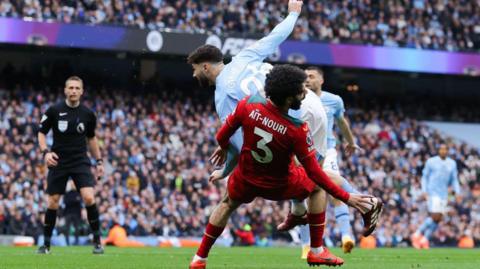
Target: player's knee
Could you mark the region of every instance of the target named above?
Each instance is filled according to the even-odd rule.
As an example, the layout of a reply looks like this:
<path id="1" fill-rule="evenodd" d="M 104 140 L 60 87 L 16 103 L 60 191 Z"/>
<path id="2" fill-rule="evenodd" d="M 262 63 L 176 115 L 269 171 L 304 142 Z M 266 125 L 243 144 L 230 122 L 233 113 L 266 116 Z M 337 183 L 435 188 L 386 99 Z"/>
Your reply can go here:
<path id="1" fill-rule="evenodd" d="M 59 208 L 60 195 L 49 195 L 47 201 L 48 199 L 47 205 L 48 209 L 52 209 L 55 210 Z"/>
<path id="2" fill-rule="evenodd" d="M 85 196 L 83 197 L 84 203 L 88 206 L 90 206 L 94 204 L 95 202 L 94 196 L 93 196 L 87 195 L 89 196 Z"/>
<path id="3" fill-rule="evenodd" d="M 230 198 L 229 199 L 228 195 L 225 195 L 223 199 L 222 200 L 222 205 L 229 211 L 234 211 L 239 205 L 239 204 Z"/>

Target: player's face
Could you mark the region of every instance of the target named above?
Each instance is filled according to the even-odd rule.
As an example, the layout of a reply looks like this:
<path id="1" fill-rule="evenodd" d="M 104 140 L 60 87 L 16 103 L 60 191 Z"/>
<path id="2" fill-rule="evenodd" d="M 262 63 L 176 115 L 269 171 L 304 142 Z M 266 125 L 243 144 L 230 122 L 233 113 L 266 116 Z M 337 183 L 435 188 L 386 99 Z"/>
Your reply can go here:
<path id="1" fill-rule="evenodd" d="M 74 80 L 70 80 L 66 82 L 66 85 L 64 91 L 67 98 L 70 102 L 75 102 L 79 101 L 83 93 L 83 87 L 82 82 Z"/>
<path id="2" fill-rule="evenodd" d="M 446 145 L 442 144 L 439 149 L 439 156 L 442 158 L 446 158 L 448 154 L 448 149 Z"/>
<path id="3" fill-rule="evenodd" d="M 202 63 L 198 64 L 192 64 L 193 72 L 193 77 L 194 77 L 198 80 L 200 87 L 205 88 L 211 85 L 211 81 L 208 78 L 206 74 L 207 70 L 208 72 L 209 64 L 207 63 Z"/>
<path id="4" fill-rule="evenodd" d="M 322 75 L 316 71 L 314 70 L 305 70 L 307 77 L 306 84 L 307 88 L 311 89 L 315 91 L 316 91 L 321 88 L 324 81 Z"/>
<path id="5" fill-rule="evenodd" d="M 305 98 L 307 92 L 304 84 L 302 87 L 302 92 L 297 95 L 294 97 L 290 107 L 291 109 L 296 110 L 300 109 L 301 105 L 301 103 Z"/>

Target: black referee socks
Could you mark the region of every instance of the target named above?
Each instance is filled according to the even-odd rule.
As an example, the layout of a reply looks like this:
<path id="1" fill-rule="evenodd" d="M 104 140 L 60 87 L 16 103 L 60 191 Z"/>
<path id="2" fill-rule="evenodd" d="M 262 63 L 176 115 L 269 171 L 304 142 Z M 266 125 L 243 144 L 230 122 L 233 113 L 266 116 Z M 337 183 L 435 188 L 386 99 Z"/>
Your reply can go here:
<path id="1" fill-rule="evenodd" d="M 44 229 L 44 245 L 48 247 L 50 247 L 51 238 L 54 227 L 55 227 L 56 221 L 57 210 L 55 209 L 47 209 L 45 214 Z"/>
<path id="2" fill-rule="evenodd" d="M 87 215 L 90 226 L 93 233 L 94 238 L 93 240 L 95 244 L 100 244 L 100 232 L 99 213 L 96 204 L 92 204 L 94 205 L 88 206 L 86 207 L 87 211 Z"/>

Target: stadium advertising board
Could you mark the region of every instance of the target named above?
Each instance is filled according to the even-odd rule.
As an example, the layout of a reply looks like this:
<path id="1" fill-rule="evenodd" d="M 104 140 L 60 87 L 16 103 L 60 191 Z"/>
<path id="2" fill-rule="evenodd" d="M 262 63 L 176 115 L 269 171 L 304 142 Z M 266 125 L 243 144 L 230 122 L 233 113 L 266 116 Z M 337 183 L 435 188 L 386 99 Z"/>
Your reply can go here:
<path id="1" fill-rule="evenodd" d="M 225 53 L 234 55 L 256 40 L 240 37 L 221 37 L 213 35 L 180 33 L 152 31 L 121 27 L 53 23 L 31 22 L 16 19 L 0 18 L 0 43 L 46 46 L 51 46 L 109 50 L 126 51 L 141 53 L 153 53 L 186 55 L 198 46 L 207 43 L 218 46 Z M 348 67 L 398 71 L 464 75 L 480 75 L 480 54 L 410 49 L 411 48 L 399 48 L 307 42 L 289 40 L 284 42 L 270 60 L 275 61 Z"/>

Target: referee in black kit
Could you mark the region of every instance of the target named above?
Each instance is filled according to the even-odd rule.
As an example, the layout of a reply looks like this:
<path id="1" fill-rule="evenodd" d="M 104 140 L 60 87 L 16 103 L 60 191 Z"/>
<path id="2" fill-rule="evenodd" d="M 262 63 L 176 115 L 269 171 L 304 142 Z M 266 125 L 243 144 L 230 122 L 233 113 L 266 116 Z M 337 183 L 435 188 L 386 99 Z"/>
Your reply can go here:
<path id="1" fill-rule="evenodd" d="M 83 93 L 83 80 L 76 76 L 72 76 L 66 80 L 64 92 L 66 96 L 66 100 L 48 108 L 41 120 L 38 136 L 39 145 L 48 168 L 47 189 L 48 204 L 45 216 L 44 229 L 44 245 L 39 248 L 37 254 L 49 254 L 51 237 L 56 221 L 56 216 L 59 205 L 60 196 L 65 193 L 67 181 L 72 178 L 86 206 L 88 219 L 94 238 L 93 254 L 104 254 L 100 239 L 100 232 L 99 213 L 95 201 L 94 192 L 95 180 L 91 171 L 91 164 L 87 154 L 87 141 L 93 156 L 96 160 L 97 177 L 103 177 L 104 169 L 97 140 L 95 136 L 96 118 L 95 113 L 79 102 Z M 47 146 L 46 135 L 51 128 L 53 132 L 53 145 L 50 151 Z"/>

